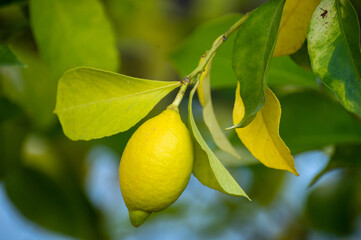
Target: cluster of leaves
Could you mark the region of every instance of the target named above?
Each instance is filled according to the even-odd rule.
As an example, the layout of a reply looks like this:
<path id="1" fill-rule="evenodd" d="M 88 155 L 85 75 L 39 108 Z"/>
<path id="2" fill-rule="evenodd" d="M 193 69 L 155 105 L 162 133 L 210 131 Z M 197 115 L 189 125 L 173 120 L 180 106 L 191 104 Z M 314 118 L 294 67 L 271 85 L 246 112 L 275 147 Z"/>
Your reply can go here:
<path id="1" fill-rule="evenodd" d="M 349 0 L 271 0 L 250 13 L 238 31 L 227 39 L 212 57 L 190 93 L 188 105 L 188 120 L 195 144 L 195 163 L 193 173 L 204 185 L 230 195 L 247 196 L 221 162 L 233 165 L 246 165 L 250 150 L 252 163 L 255 157 L 268 167 L 287 170 L 297 174 L 291 153 L 298 153 L 333 145 L 337 146 L 328 166 L 318 176 L 315 181 L 326 172 L 339 167 L 360 168 L 359 145 L 361 141 L 361 77 L 360 35 L 357 15 Z M 50 229 L 86 239 L 98 239 L 104 237 L 97 221 L 87 221 L 96 219 L 97 214 L 84 195 L 82 189 L 82 166 L 78 159 L 83 158 L 87 150 L 83 143 L 65 142 L 60 132 L 46 132 L 53 140 L 49 143 L 40 137 L 40 142 L 48 149 L 44 157 L 23 156 L 24 149 L 30 144 L 39 144 L 39 140 L 26 130 L 23 114 L 30 117 L 25 120 L 34 123 L 30 131 L 44 131 L 54 126 L 55 120 L 53 109 L 58 116 L 66 136 L 73 140 L 91 140 L 113 135 L 128 130 L 146 116 L 162 98 L 181 85 L 178 81 L 159 81 L 136 78 L 116 73 L 120 65 L 116 47 L 116 37 L 104 12 L 103 5 L 95 0 L 72 1 L 68 0 L 30 0 L 28 4 L 30 16 L 30 23 L 20 6 L 12 13 L 21 19 L 12 30 L 16 33 L 1 35 L 0 51 L 1 95 L 1 143 L 0 178 L 4 180 L 8 195 L 24 215 Z M 238 14 L 230 14 L 205 23 L 196 29 L 170 56 L 181 77 L 186 77 L 199 63 L 199 59 L 226 30 L 244 16 Z M 232 124 L 221 126 L 215 105 L 219 99 L 211 97 L 212 90 L 236 91 L 233 115 L 233 127 L 242 142 L 228 137 L 229 133 L 222 130 Z M 213 139 L 215 146 L 203 138 L 193 115 L 193 97 L 196 91 L 201 104 L 204 121 Z M 27 1 L 9 1 L 0 4 L 19 4 L 27 7 Z M 75 172 L 55 171 L 65 166 Z M 18 29 L 30 28 L 33 36 Z M 51 178 L 40 171 L 45 170 L 53 173 Z M 223 160 L 218 153 L 217 148 L 226 154 Z M 43 218 L 48 212 L 52 212 L 53 218 Z M 268 86 L 277 91 L 278 99 Z M 25 43 L 34 41 L 37 47 Z M 38 215 L 32 215 L 35 205 Z M 31 164 L 23 164 L 24 159 Z"/>
<path id="2" fill-rule="evenodd" d="M 215 61 L 213 71 L 218 73 L 217 62 L 226 68 L 232 66 L 237 80 L 223 80 L 231 74 L 222 69 L 222 75 L 218 74 L 221 79 L 218 88 L 238 81 L 233 117 L 234 126 L 229 129 L 235 128 L 240 139 L 253 156 L 268 167 L 287 170 L 297 175 L 292 156 L 288 148 L 279 136 L 281 109 L 278 99 L 267 86 L 272 57 L 291 54 L 300 49 L 307 35 L 309 52 L 313 71 L 338 97 L 346 109 L 359 115 L 361 85 L 359 62 L 360 64 L 359 30 L 357 16 L 350 2 L 328 1 L 301 1 L 271 0 L 250 13 L 242 24 L 234 40 L 234 47 L 222 56 L 221 63 Z M 130 77 L 88 68 L 80 68 L 68 71 L 59 82 L 56 111 L 66 135 L 73 140 L 86 140 L 104 137 L 127 130 L 145 117 L 162 98 L 181 84 L 176 82 L 160 82 L 142 79 L 135 79 Z M 205 185 L 231 195 L 247 196 L 224 167 L 202 137 L 193 118 L 192 109 L 192 101 L 195 90 L 199 88 L 199 97 L 203 107 L 204 120 L 219 148 L 237 158 L 242 159 L 227 138 L 218 124 L 213 110 L 210 92 L 211 87 L 210 72 L 213 56 L 211 56 L 203 73 L 200 73 L 200 84 L 196 83 L 190 95 L 189 104 L 189 125 L 194 137 L 195 146 L 195 161 L 193 174 Z M 200 37 L 204 39 L 211 33 L 218 33 L 216 27 L 222 29 L 230 27 L 227 23 L 233 21 L 241 16 L 228 16 L 219 22 L 209 26 L 183 46 L 174 56 L 177 65 L 183 69 L 182 61 L 191 63 L 194 53 L 193 48 L 199 48 Z M 213 49 L 221 41 L 226 39 L 218 38 L 213 45 Z M 337 67 L 342 66 L 342 72 Z M 307 34 L 310 19 L 310 26 Z"/>

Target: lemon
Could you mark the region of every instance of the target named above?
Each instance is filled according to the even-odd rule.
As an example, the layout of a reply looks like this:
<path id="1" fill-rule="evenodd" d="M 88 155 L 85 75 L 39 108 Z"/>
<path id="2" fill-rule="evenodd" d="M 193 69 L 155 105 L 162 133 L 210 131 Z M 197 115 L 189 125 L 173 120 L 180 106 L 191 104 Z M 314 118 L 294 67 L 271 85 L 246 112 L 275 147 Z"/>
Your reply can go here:
<path id="1" fill-rule="evenodd" d="M 194 154 L 192 141 L 188 130 L 181 119 L 177 109 L 173 108 L 168 108 L 156 117 L 148 120 L 139 127 L 129 140 L 126 146 L 121 159 L 119 169 L 119 178 L 121 191 L 126 205 L 128 207 L 130 219 L 133 225 L 137 227 L 141 225 L 151 213 L 160 211 L 168 207 L 177 200 L 187 185 L 192 171 Z"/>

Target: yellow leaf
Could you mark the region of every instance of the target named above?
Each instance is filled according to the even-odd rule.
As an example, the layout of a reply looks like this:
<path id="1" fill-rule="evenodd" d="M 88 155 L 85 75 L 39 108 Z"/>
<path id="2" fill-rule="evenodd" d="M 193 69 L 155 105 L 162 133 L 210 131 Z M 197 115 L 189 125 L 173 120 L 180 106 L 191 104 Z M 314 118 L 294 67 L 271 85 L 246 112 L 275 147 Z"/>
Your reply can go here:
<path id="1" fill-rule="evenodd" d="M 284 7 L 281 21 L 280 26 L 278 39 L 276 45 L 273 56 L 279 56 L 288 55 L 293 53 L 297 51 L 302 45 L 305 40 L 309 23 L 313 13 L 321 0 L 287 0 Z"/>
<path id="2" fill-rule="evenodd" d="M 204 79 L 205 79 L 209 78 L 210 72 L 210 66 L 213 59 L 214 55 L 213 55 L 205 67 L 203 73 L 202 72 L 199 81 L 199 85 L 197 89 L 198 97 L 199 101 L 203 108 L 205 104 L 205 100 L 203 84 Z M 214 46 L 217 42 L 219 39 L 223 37 L 223 35 L 221 35 L 214 41 L 212 46 Z M 203 62 L 204 58 L 204 56 L 202 56 L 200 60 L 198 65 L 199 65 Z"/>
<path id="3" fill-rule="evenodd" d="M 230 154 L 238 160 L 242 159 L 241 157 L 228 139 L 223 130 L 220 126 L 215 115 L 213 107 L 211 95 L 210 76 L 211 64 L 213 57 L 212 57 L 206 66 L 204 72 L 202 72 L 199 81 L 199 85 L 197 89 L 198 95 L 199 100 L 202 106 L 203 118 L 206 125 L 215 143 L 221 150 Z M 200 63 L 204 60 L 201 58 Z"/>
<path id="4" fill-rule="evenodd" d="M 236 128 L 236 132 L 243 143 L 252 154 L 252 155 L 266 166 L 272 168 L 290 171 L 292 173 L 298 176 L 298 174 L 294 164 L 294 161 L 289 149 L 279 135 L 279 126 L 281 114 L 281 109 L 279 101 L 272 91 L 267 87 L 265 95 L 266 100 L 264 106 L 257 114 L 254 120 L 250 124 L 243 128 Z M 233 113 L 233 122 L 236 124 L 241 121 L 244 116 L 244 107 L 243 102 L 240 96 L 240 85 L 238 81 L 236 92 L 236 98 Z"/>
<path id="5" fill-rule="evenodd" d="M 203 84 L 204 79 L 208 77 L 210 73 L 209 64 L 207 64 L 204 71 L 201 75 L 199 81 L 199 85 L 197 89 L 198 98 L 201 105 L 204 107 L 205 101 L 204 93 Z M 202 57 L 199 62 L 200 65 L 203 60 L 203 57 Z"/>

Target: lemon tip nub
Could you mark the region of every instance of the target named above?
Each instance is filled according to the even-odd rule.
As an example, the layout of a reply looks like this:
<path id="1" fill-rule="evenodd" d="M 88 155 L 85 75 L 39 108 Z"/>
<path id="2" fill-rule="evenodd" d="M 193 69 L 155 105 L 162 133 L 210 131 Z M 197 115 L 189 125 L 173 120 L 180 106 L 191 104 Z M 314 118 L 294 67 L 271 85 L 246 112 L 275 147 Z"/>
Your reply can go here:
<path id="1" fill-rule="evenodd" d="M 129 216 L 132 224 L 134 227 L 138 227 L 144 223 L 147 218 L 148 218 L 151 213 L 152 212 L 148 212 L 140 210 L 130 210 L 129 212 Z"/>

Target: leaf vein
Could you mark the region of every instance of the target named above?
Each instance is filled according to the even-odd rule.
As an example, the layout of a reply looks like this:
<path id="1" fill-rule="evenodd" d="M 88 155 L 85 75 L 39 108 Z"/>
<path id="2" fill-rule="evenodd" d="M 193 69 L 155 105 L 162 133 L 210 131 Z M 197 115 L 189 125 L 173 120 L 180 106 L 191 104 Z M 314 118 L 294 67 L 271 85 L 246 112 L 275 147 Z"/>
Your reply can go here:
<path id="1" fill-rule="evenodd" d="M 61 113 L 73 110 L 78 108 L 82 108 L 87 107 L 91 105 L 104 103 L 109 102 L 118 101 L 116 100 L 124 99 L 136 96 L 153 92 L 168 88 L 172 88 L 181 84 L 178 82 L 174 83 L 174 84 L 161 87 L 155 88 L 148 90 L 140 92 L 134 93 L 136 94 L 127 95 L 116 97 L 100 100 L 88 103 L 77 105 L 67 108 L 59 110 L 56 110 L 55 113 Z"/>

